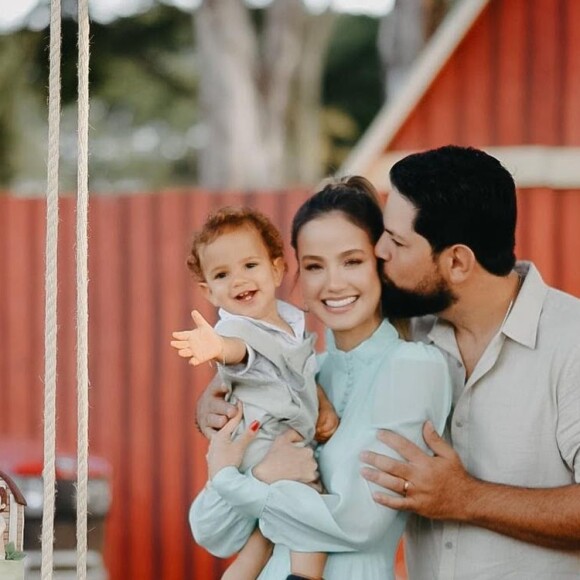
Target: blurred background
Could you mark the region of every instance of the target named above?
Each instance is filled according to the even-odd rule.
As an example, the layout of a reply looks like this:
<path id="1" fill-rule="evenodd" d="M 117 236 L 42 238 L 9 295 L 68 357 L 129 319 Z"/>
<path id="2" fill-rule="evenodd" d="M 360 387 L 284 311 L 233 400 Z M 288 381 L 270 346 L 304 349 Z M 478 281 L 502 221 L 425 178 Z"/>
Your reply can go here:
<path id="1" fill-rule="evenodd" d="M 194 544 L 187 525 L 188 504 L 205 483 L 205 441 L 193 428 L 195 401 L 213 373 L 209 368 L 191 370 L 169 348 L 170 333 L 189 324 L 189 312 L 195 305 L 212 321 L 215 315 L 195 289 L 184 265 L 190 239 L 210 210 L 225 204 L 255 205 L 271 217 L 287 239 L 293 214 L 325 175 L 360 172 L 386 192 L 388 169 L 395 160 L 412 151 L 452 143 L 482 147 L 499 157 L 513 173 L 519 188 L 518 257 L 535 260 L 547 282 L 580 296 L 580 270 L 574 264 L 580 249 L 580 37 L 580 3 L 575 0 L 151 0 L 99 0 L 91 3 L 90 223 L 90 302 L 91 452 L 93 456 L 94 508 L 90 524 L 92 578 L 155 580 L 218 579 L 225 565 Z M 0 0 L 0 469 L 7 465 L 29 492 L 29 554 L 37 549 L 38 485 L 41 466 L 44 293 L 44 261 L 49 13 L 47 0 Z M 76 2 L 62 1 L 63 29 L 59 273 L 59 334 L 58 439 L 62 496 L 72 492 L 76 440 L 74 231 L 76 176 Z M 73 546 L 71 507 L 61 506 L 56 546 L 64 579 Z M 281 296 L 300 304 L 290 268 Z M 404 565 L 399 558 L 397 572 L 404 579 Z"/>
<path id="2" fill-rule="evenodd" d="M 90 3 L 92 47 L 90 80 L 91 96 L 91 191 L 102 194 L 196 185 L 215 188 L 261 188 L 313 183 L 338 167 L 377 113 L 390 89 L 395 90 L 402 68 L 408 67 L 452 4 L 449 0 L 410 1 L 402 4 L 396 25 L 392 21 L 394 0 L 262 0 L 221 2 L 193 0 L 103 0 Z M 45 192 L 47 52 L 49 11 L 48 0 L 2 0 L 0 7 L 0 70 L 2 89 L 0 116 L 0 183 L 14 193 L 37 195 Z M 76 1 L 63 0 L 62 125 L 62 191 L 74 190 L 76 175 Z"/>

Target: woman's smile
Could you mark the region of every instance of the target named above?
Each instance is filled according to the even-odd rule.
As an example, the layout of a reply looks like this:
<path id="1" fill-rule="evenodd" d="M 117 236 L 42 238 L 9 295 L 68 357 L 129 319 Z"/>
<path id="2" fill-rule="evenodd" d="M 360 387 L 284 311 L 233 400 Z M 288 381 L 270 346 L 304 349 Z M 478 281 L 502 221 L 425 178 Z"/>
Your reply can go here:
<path id="1" fill-rule="evenodd" d="M 358 300 L 358 296 L 350 296 L 344 298 L 336 299 L 338 298 L 328 299 L 323 299 L 322 301 L 326 307 L 335 310 L 345 310 L 349 306 L 353 304 Z"/>

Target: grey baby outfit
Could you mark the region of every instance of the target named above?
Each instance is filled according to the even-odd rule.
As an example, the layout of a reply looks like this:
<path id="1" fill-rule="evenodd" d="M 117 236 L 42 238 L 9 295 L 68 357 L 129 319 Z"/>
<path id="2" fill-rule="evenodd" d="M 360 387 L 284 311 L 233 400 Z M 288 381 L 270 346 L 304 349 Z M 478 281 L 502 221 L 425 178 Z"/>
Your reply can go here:
<path id="1" fill-rule="evenodd" d="M 237 430 L 236 435 L 244 431 L 255 420 L 260 421 L 260 431 L 246 452 L 240 470 L 244 471 L 261 461 L 275 438 L 289 428 L 293 428 L 304 437 L 305 445 L 313 441 L 318 413 L 318 401 L 315 378 L 316 369 L 316 358 L 313 348 L 315 335 L 305 333 L 304 313 L 288 303 L 277 300 L 278 313 L 294 330 L 294 336 L 267 322 L 233 314 L 220 309 L 220 320 L 215 327 L 216 332 L 225 337 L 237 338 L 246 342 L 248 353 L 247 364 L 229 365 L 217 365 L 221 380 L 230 388 L 230 402 L 241 401 L 243 406 L 243 419 Z"/>

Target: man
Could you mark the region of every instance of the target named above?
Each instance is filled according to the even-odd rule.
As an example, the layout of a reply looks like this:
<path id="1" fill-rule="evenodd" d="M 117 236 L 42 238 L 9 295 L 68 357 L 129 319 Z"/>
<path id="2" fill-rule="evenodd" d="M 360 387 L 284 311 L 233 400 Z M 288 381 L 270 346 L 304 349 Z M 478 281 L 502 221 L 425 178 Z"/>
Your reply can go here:
<path id="1" fill-rule="evenodd" d="M 413 319 L 413 338 L 435 344 L 447 358 L 455 384 L 454 407 L 449 423 L 451 446 L 425 425 L 424 437 L 435 456 L 428 456 L 413 444 L 392 432 L 381 432 L 378 437 L 401 455 L 403 462 L 366 452 L 362 459 L 376 469 L 364 468 L 362 475 L 393 493 L 377 494 L 376 501 L 388 507 L 416 512 L 407 527 L 407 561 L 411 579 L 553 579 L 580 578 L 580 335 L 580 300 L 546 286 L 533 264 L 515 263 L 514 249 L 516 214 L 515 186 L 510 175 L 495 158 L 473 148 L 446 147 L 409 156 L 394 165 L 390 173 L 392 188 L 384 212 L 385 231 L 375 250 L 384 261 L 385 309 L 389 315 L 417 316 L 436 312 L 438 316 Z"/>
<path id="2" fill-rule="evenodd" d="M 392 187 L 384 212 L 385 233 L 377 245 L 376 254 L 385 261 L 384 311 L 391 316 L 412 316 L 413 338 L 434 344 L 446 355 L 455 385 L 454 408 L 448 425 L 451 445 L 438 437 L 427 423 L 423 435 L 435 456 L 427 455 L 393 432 L 380 432 L 379 438 L 402 455 L 401 463 L 373 453 L 363 453 L 363 476 L 387 489 L 375 499 L 388 507 L 416 512 L 407 525 L 406 559 L 411 580 L 567 579 L 580 577 L 580 338 L 580 301 L 545 285 L 534 265 L 514 262 L 516 202 L 514 180 L 495 158 L 475 149 L 450 146 L 409 156 L 397 163 L 390 172 Z M 201 401 L 204 427 L 219 427 L 226 420 L 208 413 L 221 412 L 214 391 Z"/>

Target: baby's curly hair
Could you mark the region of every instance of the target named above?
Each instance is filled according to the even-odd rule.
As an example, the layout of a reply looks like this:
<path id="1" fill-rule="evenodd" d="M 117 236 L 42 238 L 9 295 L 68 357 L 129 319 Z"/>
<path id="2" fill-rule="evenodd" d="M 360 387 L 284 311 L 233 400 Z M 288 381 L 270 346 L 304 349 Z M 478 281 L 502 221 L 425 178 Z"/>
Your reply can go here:
<path id="1" fill-rule="evenodd" d="M 187 263 L 188 268 L 199 281 L 205 281 L 199 254 L 200 247 L 209 244 L 225 233 L 244 228 L 253 228 L 260 236 L 272 261 L 278 258 L 284 258 L 284 245 L 280 232 L 264 214 L 252 208 L 227 206 L 210 213 L 201 230 L 195 233 Z M 284 268 L 288 268 L 285 263 Z"/>

